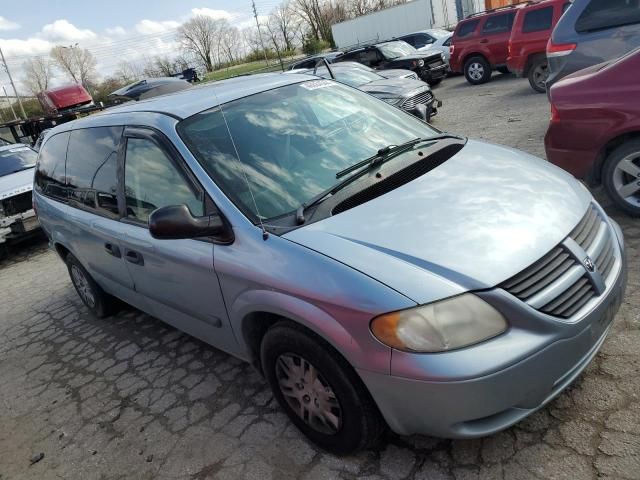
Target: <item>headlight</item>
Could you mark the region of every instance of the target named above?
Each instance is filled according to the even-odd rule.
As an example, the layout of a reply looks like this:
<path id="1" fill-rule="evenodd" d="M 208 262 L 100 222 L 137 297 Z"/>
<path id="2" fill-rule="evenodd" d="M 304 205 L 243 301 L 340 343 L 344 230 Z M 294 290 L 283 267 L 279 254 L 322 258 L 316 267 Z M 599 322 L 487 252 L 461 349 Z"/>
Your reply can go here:
<path id="1" fill-rule="evenodd" d="M 399 105 L 403 102 L 404 98 L 402 97 L 388 97 L 386 98 L 380 97 L 380 99 L 394 106 L 398 106 Z"/>
<path id="2" fill-rule="evenodd" d="M 446 57 L 444 53 L 441 53 L 441 58 L 444 62 L 446 59 Z"/>
<path id="3" fill-rule="evenodd" d="M 385 345 L 398 350 L 412 352 L 441 352 L 469 346 L 499 335 L 507 329 L 507 323 L 503 316 L 491 306 L 473 294 L 464 294 L 456 297 L 407 310 L 389 313 L 377 317 L 372 320 L 370 327 L 375 337 Z"/>
<path id="4" fill-rule="evenodd" d="M 420 59 L 419 61 L 418 59 L 417 66 L 419 67 L 423 67 L 424 65 L 424 60 Z"/>

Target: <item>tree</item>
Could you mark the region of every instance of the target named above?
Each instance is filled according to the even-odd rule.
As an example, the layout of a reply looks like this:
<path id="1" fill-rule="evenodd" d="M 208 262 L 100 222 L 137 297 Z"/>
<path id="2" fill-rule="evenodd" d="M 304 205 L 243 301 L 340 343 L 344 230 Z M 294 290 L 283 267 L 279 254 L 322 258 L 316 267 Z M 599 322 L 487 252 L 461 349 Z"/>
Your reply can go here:
<path id="1" fill-rule="evenodd" d="M 136 81 L 145 75 L 144 74 L 139 62 L 122 61 L 118 64 L 118 68 L 115 73 L 115 77 L 121 81 L 125 85 Z"/>
<path id="2" fill-rule="evenodd" d="M 52 76 L 52 70 L 50 61 L 48 59 L 41 57 L 35 57 L 24 62 L 22 66 L 24 73 L 23 83 L 33 95 L 34 95 L 47 89 Z"/>
<path id="3" fill-rule="evenodd" d="M 219 19 L 214 19 L 208 16 L 198 15 L 181 25 L 178 30 L 178 40 L 181 44 L 184 50 L 197 56 L 202 63 L 205 69 L 209 72 L 213 71 L 214 67 L 214 63 L 213 50 L 216 43 L 216 38 L 220 32 L 221 23 L 226 23 L 226 21 Z"/>
<path id="4" fill-rule="evenodd" d="M 90 88 L 93 84 L 96 75 L 95 70 L 96 64 L 96 60 L 88 49 L 84 49 L 76 45 L 74 46 L 56 46 L 51 49 L 50 56 L 52 60 L 73 82 L 82 84 L 86 88 Z"/>
<path id="5" fill-rule="evenodd" d="M 269 18 L 269 29 L 277 31 L 278 36 L 283 43 L 283 49 L 290 51 L 294 49 L 293 42 L 295 38 L 295 19 L 293 10 L 289 2 L 286 1 L 275 8 Z"/>

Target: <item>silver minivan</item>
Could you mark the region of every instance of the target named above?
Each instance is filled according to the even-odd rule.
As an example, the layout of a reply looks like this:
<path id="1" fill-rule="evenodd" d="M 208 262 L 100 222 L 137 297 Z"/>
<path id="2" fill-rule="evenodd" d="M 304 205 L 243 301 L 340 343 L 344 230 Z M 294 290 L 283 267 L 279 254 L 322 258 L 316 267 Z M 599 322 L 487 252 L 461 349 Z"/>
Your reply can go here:
<path id="1" fill-rule="evenodd" d="M 220 82 L 123 106 L 54 128 L 43 144 L 36 169 L 34 195 L 38 216 L 52 247 L 67 265 L 74 286 L 88 309 L 98 316 L 108 316 L 115 297 L 253 365 L 263 373 L 281 407 L 308 438 L 327 450 L 343 454 L 373 445 L 387 426 L 399 434 L 424 434 L 453 438 L 480 437 L 506 428 L 548 403 L 583 371 L 603 344 L 624 294 L 626 271 L 622 232 L 580 183 L 551 164 L 518 151 L 439 132 L 425 122 L 349 86 L 312 76 L 267 74 Z"/>

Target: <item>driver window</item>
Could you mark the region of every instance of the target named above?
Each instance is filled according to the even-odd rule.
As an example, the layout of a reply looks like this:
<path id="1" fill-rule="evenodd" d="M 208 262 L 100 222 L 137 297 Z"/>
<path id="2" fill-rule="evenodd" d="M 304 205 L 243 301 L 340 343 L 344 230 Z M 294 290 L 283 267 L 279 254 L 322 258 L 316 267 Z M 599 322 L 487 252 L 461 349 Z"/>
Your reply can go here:
<path id="1" fill-rule="evenodd" d="M 192 187 L 183 174 L 166 153 L 154 141 L 144 138 L 128 138 L 127 142 L 125 162 L 125 190 L 127 218 L 142 222 L 146 224 L 151 213 L 159 207 L 186 204 L 193 216 L 204 216 L 203 199 L 193 191 Z"/>

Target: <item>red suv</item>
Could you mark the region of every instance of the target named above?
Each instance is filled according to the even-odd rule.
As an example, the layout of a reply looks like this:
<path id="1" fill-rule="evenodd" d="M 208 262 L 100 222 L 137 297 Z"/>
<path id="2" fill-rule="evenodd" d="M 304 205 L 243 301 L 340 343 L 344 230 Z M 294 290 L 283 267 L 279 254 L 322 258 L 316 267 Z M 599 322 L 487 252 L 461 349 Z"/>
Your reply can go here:
<path id="1" fill-rule="evenodd" d="M 640 70 L 640 48 L 616 60 L 584 69 L 557 82 L 550 89 L 552 118 L 545 139 L 545 144 L 548 160 L 591 184 L 603 184 L 610 198 L 621 208 L 632 215 L 640 217 L 640 83 L 638 77 Z"/>
<path id="2" fill-rule="evenodd" d="M 489 82 L 493 68 L 503 73 L 509 73 L 506 65 L 508 44 L 516 12 L 521 6 L 515 5 L 474 14 L 459 22 L 455 30 L 450 48 L 450 67 L 453 72 L 464 73 L 468 82 L 474 85 Z"/>
<path id="3" fill-rule="evenodd" d="M 553 29 L 565 11 L 572 4 L 567 0 L 541 0 L 543 1 L 528 4 L 517 11 L 508 46 L 508 52 L 507 65 L 510 71 L 519 77 L 528 77 L 531 87 L 539 93 L 546 93 L 546 82 L 548 75 L 548 65 L 546 55 L 546 48 Z"/>

